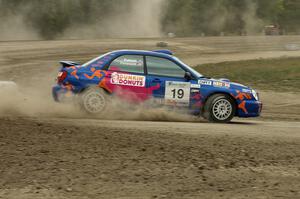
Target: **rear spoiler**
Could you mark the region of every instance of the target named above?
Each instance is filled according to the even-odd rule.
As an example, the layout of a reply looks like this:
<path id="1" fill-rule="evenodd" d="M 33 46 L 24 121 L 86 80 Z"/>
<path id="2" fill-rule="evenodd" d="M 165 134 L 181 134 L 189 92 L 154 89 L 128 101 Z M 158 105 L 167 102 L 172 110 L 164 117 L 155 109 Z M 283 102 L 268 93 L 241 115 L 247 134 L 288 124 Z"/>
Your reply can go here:
<path id="1" fill-rule="evenodd" d="M 81 64 L 76 62 L 70 61 L 60 61 L 59 63 L 61 64 L 64 69 L 66 67 L 77 66 Z"/>
<path id="2" fill-rule="evenodd" d="M 161 49 L 163 50 L 154 50 L 153 52 L 166 54 L 169 55 L 173 55 L 173 52 L 169 50 L 165 49 Z"/>

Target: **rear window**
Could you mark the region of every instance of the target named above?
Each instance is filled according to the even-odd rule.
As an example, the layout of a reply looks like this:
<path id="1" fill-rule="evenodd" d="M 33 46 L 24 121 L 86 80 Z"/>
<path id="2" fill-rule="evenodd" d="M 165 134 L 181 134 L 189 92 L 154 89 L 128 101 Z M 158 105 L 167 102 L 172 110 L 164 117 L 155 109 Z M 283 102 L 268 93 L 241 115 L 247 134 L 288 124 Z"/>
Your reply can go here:
<path id="1" fill-rule="evenodd" d="M 109 70 L 114 71 L 126 72 L 137 73 L 144 73 L 144 63 L 143 56 L 137 55 L 125 55 L 117 58 L 110 64 L 109 69 Z"/>

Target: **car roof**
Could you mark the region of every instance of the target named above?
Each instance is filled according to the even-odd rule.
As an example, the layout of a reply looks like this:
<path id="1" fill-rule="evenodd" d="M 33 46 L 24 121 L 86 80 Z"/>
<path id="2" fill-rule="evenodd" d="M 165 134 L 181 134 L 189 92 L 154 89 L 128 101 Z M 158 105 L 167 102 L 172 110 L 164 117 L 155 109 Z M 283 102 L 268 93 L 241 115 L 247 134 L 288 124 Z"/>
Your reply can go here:
<path id="1" fill-rule="evenodd" d="M 167 58 L 172 58 L 173 53 L 169 50 L 156 50 L 152 51 L 142 50 L 129 50 L 123 49 L 125 50 L 118 50 L 110 52 L 113 54 L 120 55 L 130 54 L 133 55 L 144 55 L 155 56 Z"/>

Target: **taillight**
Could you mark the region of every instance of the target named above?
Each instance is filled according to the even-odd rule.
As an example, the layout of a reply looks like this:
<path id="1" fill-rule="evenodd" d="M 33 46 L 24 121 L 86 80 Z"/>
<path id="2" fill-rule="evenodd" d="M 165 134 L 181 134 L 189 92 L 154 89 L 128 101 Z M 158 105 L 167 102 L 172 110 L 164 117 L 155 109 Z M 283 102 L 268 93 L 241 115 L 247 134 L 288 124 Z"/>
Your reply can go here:
<path id="1" fill-rule="evenodd" d="M 62 83 L 65 79 L 67 76 L 67 72 L 65 71 L 61 71 L 63 72 L 59 72 L 57 77 L 57 81 L 58 83 Z"/>

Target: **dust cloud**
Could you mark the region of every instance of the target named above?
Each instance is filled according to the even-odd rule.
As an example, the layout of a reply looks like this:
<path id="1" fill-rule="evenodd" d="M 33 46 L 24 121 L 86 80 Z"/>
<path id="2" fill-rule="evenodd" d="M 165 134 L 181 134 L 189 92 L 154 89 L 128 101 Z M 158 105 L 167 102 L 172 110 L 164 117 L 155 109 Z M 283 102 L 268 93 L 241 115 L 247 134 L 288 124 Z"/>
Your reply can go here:
<path id="1" fill-rule="evenodd" d="M 243 13 L 242 18 L 245 23 L 245 30 L 247 34 L 255 35 L 257 33 L 261 33 L 263 29 L 264 23 L 264 21 L 258 18 L 256 14 L 257 10 L 257 6 L 254 2 L 250 1 L 247 1 L 247 8 L 246 12 Z"/>
<path id="2" fill-rule="evenodd" d="M 161 23 L 162 11 L 165 0 L 130 0 L 128 5 L 125 8 L 123 4 L 120 8 L 117 4 L 113 9 L 114 11 L 105 17 L 103 21 L 101 18 L 97 19 L 95 23 L 91 24 L 81 25 L 75 24 L 67 29 L 63 34 L 62 38 L 104 38 L 132 38 L 143 37 L 141 38 L 150 37 L 162 37 L 161 27 Z"/>
<path id="3" fill-rule="evenodd" d="M 27 25 L 26 24 L 24 16 L 20 13 L 16 15 L 11 14 L 7 16 L 0 18 L 0 41 L 3 40 L 37 40 L 41 39 L 37 31 L 33 28 Z"/>
<path id="4" fill-rule="evenodd" d="M 196 121 L 200 118 L 189 115 L 186 111 L 182 111 L 160 107 L 154 107 L 151 101 L 137 105 L 135 104 L 125 103 L 121 100 L 116 98 L 109 98 L 109 102 L 104 112 L 96 115 L 92 115 L 85 113 L 85 112 L 76 101 L 70 101 L 63 103 L 56 103 L 49 94 L 37 89 L 37 87 L 24 87 L 20 89 L 0 89 L 1 100 L 0 101 L 0 115 L 5 116 L 46 117 L 53 117 L 57 118 L 61 117 L 66 118 L 91 118 L 95 119 L 118 120 L 164 121 Z"/>
<path id="5" fill-rule="evenodd" d="M 186 121 L 186 122 L 199 121 L 199 117 L 193 116 L 188 114 L 187 110 L 182 110 L 169 108 L 160 106 L 156 106 L 151 99 L 143 103 L 139 104 L 124 103 L 124 101 L 116 98 L 110 99 L 110 103 L 105 112 L 105 115 L 98 115 L 102 118 L 114 120 L 123 120 L 146 121 L 174 121 L 181 122 Z"/>
<path id="6" fill-rule="evenodd" d="M 71 105 L 65 104 L 59 104 L 54 102 L 50 97 L 45 95 L 41 92 L 34 90 L 37 88 L 24 88 L 20 89 L 0 89 L 1 100 L 0 103 L 0 115 L 7 115 L 22 116 L 37 117 L 44 116 L 48 117 L 55 116 L 59 117 L 62 116 L 71 116 L 77 112 Z"/>
<path id="7" fill-rule="evenodd" d="M 41 25 L 41 21 L 45 18 L 40 18 L 43 13 L 41 13 L 35 17 L 35 21 L 30 21 L 28 16 L 32 16 L 32 11 L 39 7 L 35 3 L 25 2 L 14 12 L 0 13 L 0 40 L 30 40 L 46 38 L 49 39 L 84 39 L 107 38 L 139 38 L 160 37 L 164 36 L 162 22 L 166 14 L 167 6 L 170 0 L 129 0 L 111 3 L 111 7 L 105 11 L 105 14 L 99 14 L 100 10 L 94 9 L 98 4 L 90 4 L 92 8 L 90 12 L 86 11 L 78 1 L 65 1 L 77 8 L 85 14 L 84 12 L 88 12 L 90 20 L 85 20 L 77 21 L 72 14 L 67 20 L 62 16 L 59 22 L 50 15 L 44 23 L 48 25 Z M 217 34 L 223 35 L 224 30 L 226 33 L 226 28 L 236 22 L 236 11 L 227 6 L 224 1 L 214 1 L 210 8 L 204 11 L 206 16 L 201 23 L 206 24 L 204 27 Z M 253 35 L 261 33 L 263 28 L 264 23 L 257 15 L 257 6 L 255 2 L 251 1 L 247 1 L 245 9 L 239 17 L 244 28 L 243 30 L 235 30 L 243 32 Z M 54 12 L 56 17 L 60 13 L 69 12 L 68 6 L 61 6 L 65 4 L 57 1 L 55 5 L 54 2 L 48 12 Z M 174 24 L 174 30 L 182 31 L 189 26 L 186 22 L 185 18 L 192 16 L 189 10 L 183 13 L 179 21 L 183 21 L 178 28 L 178 22 Z M 205 34 L 208 30 L 205 29 L 201 31 Z M 38 26 L 34 26 L 34 23 L 38 23 Z M 191 3 L 187 2 L 187 7 Z M 171 23 L 166 26 L 172 26 Z"/>
<path id="8" fill-rule="evenodd" d="M 52 39 L 84 39 L 107 38 L 133 38 L 158 37 L 162 36 L 161 25 L 162 12 L 164 3 L 168 0 L 127 0 L 126 2 L 121 4 L 115 3 L 105 16 L 100 15 L 96 12 L 91 12 L 92 23 L 91 21 L 84 23 L 71 19 L 69 23 L 62 27 L 60 27 L 61 33 L 53 35 Z M 31 2 L 24 2 L 24 9 L 23 7 L 14 12 L 8 13 L 0 13 L 0 40 L 37 40 L 42 39 L 45 35 L 39 26 L 34 26 L 32 21 L 28 21 L 31 12 L 39 6 Z M 43 23 L 51 23 L 50 18 Z M 49 27 L 46 33 L 51 35 Z M 50 9 L 58 9 L 55 5 Z"/>

